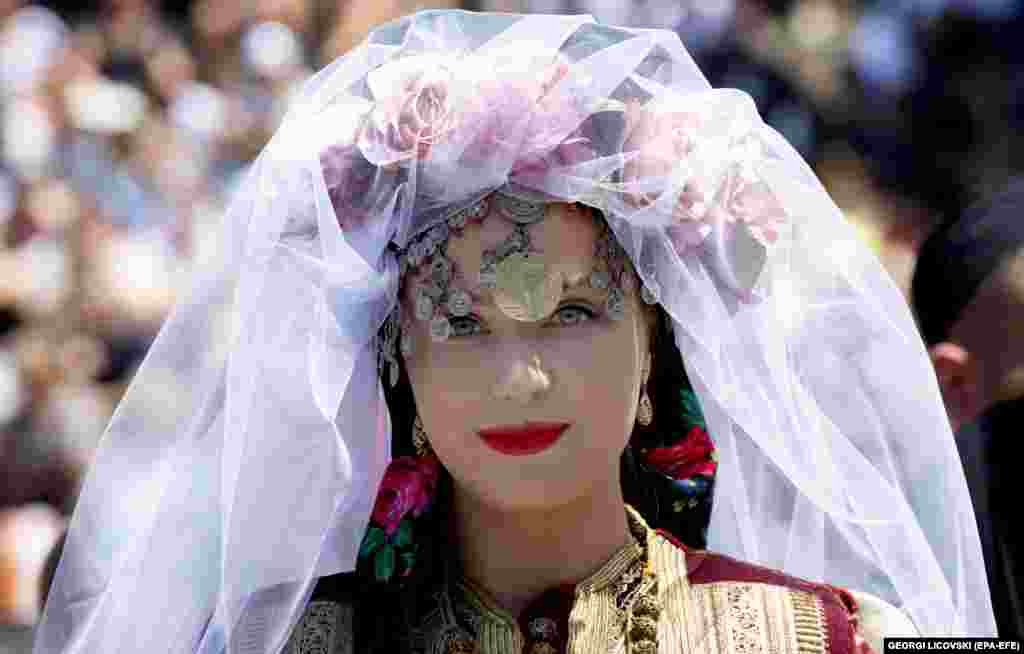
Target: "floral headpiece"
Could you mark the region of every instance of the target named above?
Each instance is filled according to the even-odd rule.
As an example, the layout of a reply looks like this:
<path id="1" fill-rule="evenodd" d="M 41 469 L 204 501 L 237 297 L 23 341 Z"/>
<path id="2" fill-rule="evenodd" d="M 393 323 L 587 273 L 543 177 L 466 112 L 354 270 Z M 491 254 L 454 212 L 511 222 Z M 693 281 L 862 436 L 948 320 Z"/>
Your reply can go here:
<path id="1" fill-rule="evenodd" d="M 410 203 L 425 215 L 438 215 L 432 209 L 447 198 L 450 205 L 466 207 L 457 174 L 447 175 L 470 164 L 484 177 L 495 170 L 492 189 L 508 186 L 587 204 L 610 213 L 633 214 L 632 222 L 664 227 L 679 255 L 691 254 L 712 239 L 730 243 L 738 241 L 753 261 L 738 262 L 747 272 L 734 281 L 740 295 L 747 296 L 764 262 L 764 251 L 776 238 L 786 213 L 760 174 L 766 152 L 751 123 L 735 133 L 713 133 L 710 127 L 723 106 L 738 102 L 733 93 L 714 91 L 689 96 L 669 109 L 638 88 L 593 102 L 593 89 L 585 88 L 586 74 L 569 74 L 573 67 L 559 53 L 539 53 L 526 58 L 520 48 L 512 52 L 413 55 L 399 58 L 367 74 L 366 85 L 372 101 L 361 99 L 355 105 L 361 117 L 351 137 L 320 154 L 327 188 L 342 226 L 356 229 L 372 207 L 365 205 L 375 186 L 416 177 L 418 187 L 430 189 L 429 206 L 421 189 Z M 395 234 L 400 249 L 410 249 L 407 241 L 463 212 L 458 210 Z M 479 178 L 471 194 L 479 197 Z"/>

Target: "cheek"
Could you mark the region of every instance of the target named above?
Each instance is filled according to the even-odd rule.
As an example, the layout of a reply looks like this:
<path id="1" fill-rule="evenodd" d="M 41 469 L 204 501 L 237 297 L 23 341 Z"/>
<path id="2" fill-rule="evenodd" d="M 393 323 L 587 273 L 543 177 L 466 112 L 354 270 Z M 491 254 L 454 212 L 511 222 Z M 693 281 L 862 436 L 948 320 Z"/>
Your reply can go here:
<path id="1" fill-rule="evenodd" d="M 493 359 L 486 347 L 471 347 L 464 344 L 435 345 L 427 342 L 429 335 L 417 333 L 416 338 L 417 349 L 406 363 L 417 401 L 429 399 L 434 402 L 442 401 L 454 407 L 480 401 L 486 396 L 486 392 L 493 380 L 495 371 L 492 363 Z"/>
<path id="2" fill-rule="evenodd" d="M 473 442 L 472 431 L 476 426 L 485 422 L 488 411 L 487 392 L 493 382 L 493 370 L 484 362 L 488 360 L 479 349 L 452 345 L 437 346 L 428 342 L 429 336 L 424 332 L 417 331 L 415 352 L 405 361 L 413 391 L 416 408 L 436 452 L 449 469 L 458 468 L 458 461 L 468 454 L 466 445 Z"/>
<path id="3" fill-rule="evenodd" d="M 556 375 L 563 383 L 569 404 L 575 412 L 574 419 L 587 430 L 589 442 L 607 447 L 613 444 L 619 449 L 628 441 L 635 410 L 635 397 L 638 393 L 640 372 L 636 353 L 638 347 L 623 324 L 620 329 L 602 334 L 592 340 L 578 339 L 567 339 L 556 352 L 550 353 L 549 358 Z"/>

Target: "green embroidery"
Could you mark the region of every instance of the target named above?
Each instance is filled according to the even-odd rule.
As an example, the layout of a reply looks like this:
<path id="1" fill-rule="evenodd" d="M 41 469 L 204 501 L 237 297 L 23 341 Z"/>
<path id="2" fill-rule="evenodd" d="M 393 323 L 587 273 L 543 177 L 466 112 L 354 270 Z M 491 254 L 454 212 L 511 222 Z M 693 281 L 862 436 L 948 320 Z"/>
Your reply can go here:
<path id="1" fill-rule="evenodd" d="M 414 542 L 414 524 L 411 516 L 402 520 L 393 534 L 388 537 L 382 528 L 372 524 L 365 533 L 360 547 L 359 558 L 372 564 L 372 574 L 377 581 L 387 582 L 397 575 L 405 576 L 411 572 L 415 564 L 418 544 Z"/>
<path id="2" fill-rule="evenodd" d="M 374 560 L 374 571 L 376 579 L 381 582 L 387 582 L 394 574 L 396 562 L 396 552 L 394 547 L 390 544 L 386 544 L 378 551 Z"/>
<path id="3" fill-rule="evenodd" d="M 366 532 L 360 547 L 359 556 L 362 558 L 367 558 L 378 548 L 386 542 L 386 536 L 384 530 L 375 526 L 371 526 Z"/>
<path id="4" fill-rule="evenodd" d="M 692 389 L 687 388 L 680 390 L 680 394 L 683 419 L 688 426 L 698 426 L 706 430 L 706 426 L 705 419 L 695 392 Z"/>
<path id="5" fill-rule="evenodd" d="M 396 547 L 401 548 L 407 547 L 412 544 L 412 537 L 413 527 L 410 518 L 405 518 L 400 523 L 397 529 L 389 541 Z"/>

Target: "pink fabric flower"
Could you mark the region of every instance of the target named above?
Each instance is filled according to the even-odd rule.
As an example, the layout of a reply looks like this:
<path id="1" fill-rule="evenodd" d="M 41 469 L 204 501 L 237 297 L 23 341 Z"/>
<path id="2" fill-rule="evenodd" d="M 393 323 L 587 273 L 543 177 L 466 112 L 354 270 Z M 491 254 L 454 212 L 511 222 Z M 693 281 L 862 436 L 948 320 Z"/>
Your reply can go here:
<path id="1" fill-rule="evenodd" d="M 411 513 L 414 517 L 422 514 L 429 506 L 435 493 L 439 472 L 439 462 L 434 455 L 416 458 L 407 456 L 394 459 L 387 468 L 378 493 L 372 515 L 372 520 L 383 528 L 388 536 L 392 535 L 397 529 L 402 519 Z"/>
<path id="2" fill-rule="evenodd" d="M 450 91 L 451 79 L 446 68 L 435 66 L 427 70 L 417 71 L 413 70 L 405 71 L 400 80 L 388 95 L 375 98 L 377 102 L 358 138 L 359 145 L 367 159 L 379 165 L 386 166 L 407 159 L 428 157 L 431 148 L 458 126 L 458 113 Z"/>
<path id="3" fill-rule="evenodd" d="M 680 255 L 686 250 L 700 245 L 713 229 L 731 230 L 738 223 L 746 225 L 754 237 L 764 245 L 776 241 L 780 224 L 786 220 L 786 213 L 765 182 L 747 175 L 742 164 L 737 164 L 728 173 L 718 189 L 701 188 L 696 180 L 689 180 L 679 192 L 672 213 L 676 225 L 669 227 L 669 236 Z M 706 117 L 697 113 L 655 113 L 633 103 L 627 109 L 627 136 L 623 150 L 627 153 L 639 153 L 623 168 L 623 180 L 627 186 L 653 186 L 652 190 L 629 190 L 628 200 L 639 207 L 649 205 L 668 187 L 673 169 L 680 160 L 692 154 L 700 130 L 705 127 Z M 747 140 L 744 145 L 736 147 L 736 155 L 752 144 Z"/>
<path id="4" fill-rule="evenodd" d="M 575 100 L 557 86 L 570 70 L 564 61 L 557 61 L 542 67 L 536 76 L 517 75 L 511 79 L 496 79 L 483 82 L 467 116 L 466 125 L 475 129 L 465 151 L 466 156 L 474 160 L 489 161 L 494 158 L 509 161 L 511 177 L 536 175 L 554 167 L 577 161 L 583 151 L 579 148 L 583 140 L 571 132 L 582 119 L 575 107 Z"/>
<path id="5" fill-rule="evenodd" d="M 667 234 L 673 245 L 677 253 L 681 255 L 686 251 L 702 244 L 711 231 L 711 227 L 707 224 L 703 222 L 694 220 L 689 220 L 671 225 L 667 228 Z"/>
<path id="6" fill-rule="evenodd" d="M 645 206 L 653 202 L 667 186 L 673 167 L 692 152 L 699 130 L 704 126 L 704 117 L 695 113 L 657 113 L 643 108 L 637 103 L 631 103 L 626 110 L 626 137 L 623 147 L 623 153 L 638 153 L 623 167 L 623 183 L 630 184 L 653 182 L 661 187 L 655 192 L 639 191 L 628 194 L 630 201 L 639 206 Z M 693 220 L 699 217 L 699 207 L 704 198 L 702 191 L 694 186 L 687 186 L 680 193 L 673 215 L 678 220 Z"/>
<path id="7" fill-rule="evenodd" d="M 370 211 L 382 203 L 373 190 L 387 187 L 380 177 L 397 173 L 396 168 L 406 162 L 429 158 L 435 145 L 451 140 L 465 165 L 507 167 L 509 177 L 537 175 L 543 177 L 550 169 L 575 163 L 594 157 L 586 139 L 573 132 L 582 118 L 572 93 L 558 86 L 570 69 L 561 59 L 517 70 L 507 77 L 477 78 L 488 63 L 446 55 L 426 55 L 399 59 L 377 69 L 366 78 L 374 103 L 351 140 L 326 149 L 320 156 L 326 188 L 345 231 L 362 228 Z M 471 93 L 460 93 L 460 89 L 472 89 Z"/>
<path id="8" fill-rule="evenodd" d="M 341 144 L 326 148 L 320 155 L 320 162 L 326 188 L 342 229 L 346 231 L 358 230 L 365 222 L 368 213 L 364 208 L 367 198 L 378 174 L 378 169 L 367 161 L 356 146 L 349 144 Z"/>
<path id="9" fill-rule="evenodd" d="M 746 225 L 754 236 L 764 245 L 776 241 L 779 225 L 786 220 L 785 211 L 765 182 L 758 180 L 750 180 L 742 172 L 737 166 L 727 177 L 716 197 L 714 204 L 709 213 L 714 221 L 727 224 L 742 223 Z"/>

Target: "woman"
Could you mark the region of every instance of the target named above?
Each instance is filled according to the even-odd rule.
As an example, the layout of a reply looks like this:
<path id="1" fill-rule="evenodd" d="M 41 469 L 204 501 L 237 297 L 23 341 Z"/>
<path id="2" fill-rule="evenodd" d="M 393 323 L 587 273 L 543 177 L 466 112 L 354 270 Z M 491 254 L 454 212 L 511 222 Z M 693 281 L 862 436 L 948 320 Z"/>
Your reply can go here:
<path id="1" fill-rule="evenodd" d="M 40 652 L 630 651 L 849 651 L 903 630 L 925 634 L 992 634 L 992 616 L 970 503 L 932 373 L 902 298 L 793 150 L 761 122 L 746 95 L 710 89 L 673 34 L 602 27 L 588 18 L 427 12 L 378 28 L 364 45 L 314 77 L 242 186 L 226 219 L 223 261 L 209 265 L 165 327 L 111 423 L 74 519 L 35 650 Z M 716 488 L 706 537 L 710 549 L 782 570 L 778 571 L 684 546 L 702 543 L 710 475 Z M 705 425 L 717 444 L 718 469 L 701 439 Z"/>

